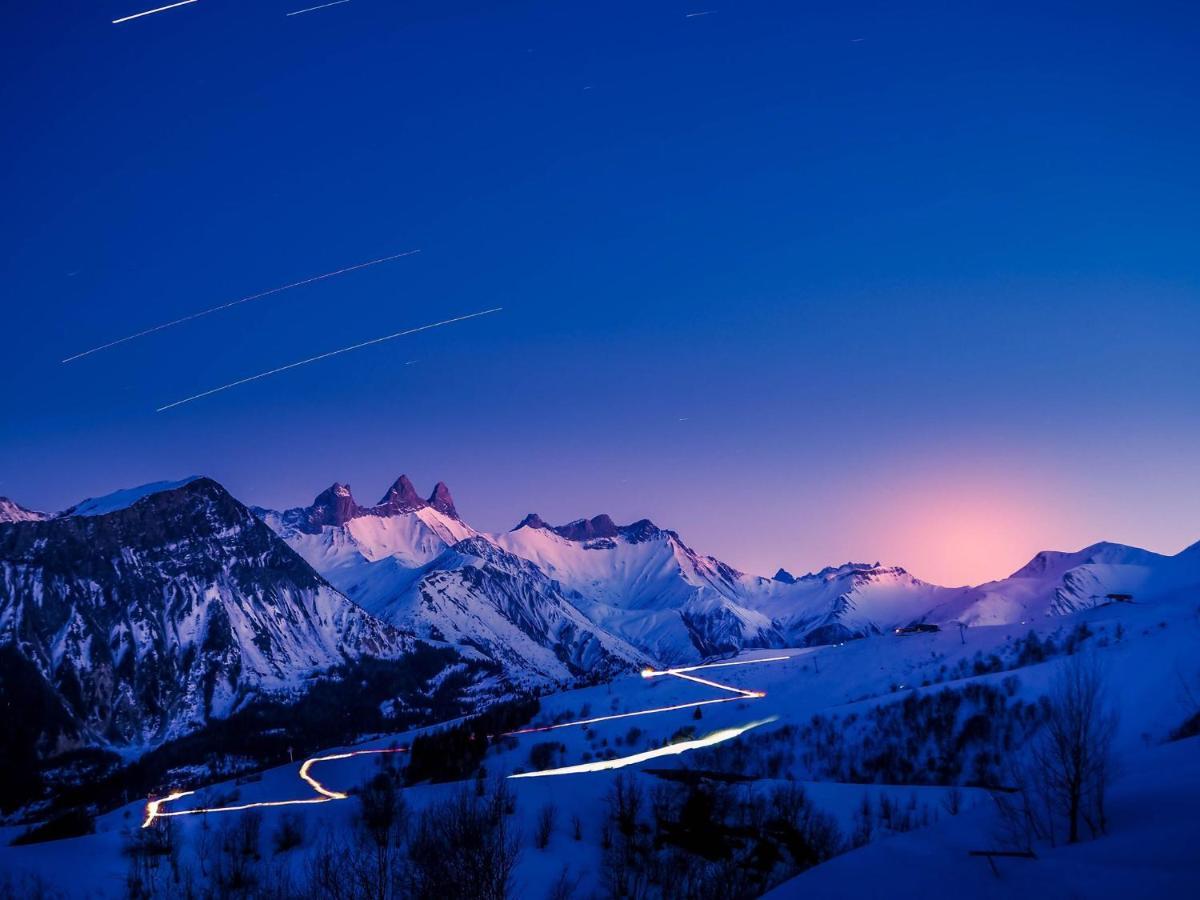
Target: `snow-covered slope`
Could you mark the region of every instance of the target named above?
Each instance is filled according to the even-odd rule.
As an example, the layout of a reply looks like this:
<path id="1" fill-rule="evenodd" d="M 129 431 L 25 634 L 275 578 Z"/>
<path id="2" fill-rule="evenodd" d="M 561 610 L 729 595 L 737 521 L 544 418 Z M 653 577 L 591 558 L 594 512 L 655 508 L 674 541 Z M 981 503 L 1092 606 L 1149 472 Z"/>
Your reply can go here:
<path id="1" fill-rule="evenodd" d="M 698 555 L 673 532 L 659 528 L 647 519 L 619 527 L 605 514 L 554 528 L 535 515 L 528 516 L 512 531 L 495 537 L 500 546 L 537 564 L 541 569 L 586 600 L 582 608 L 596 622 L 666 662 L 691 661 L 704 656 L 750 647 L 782 646 L 783 637 L 769 617 L 742 602 L 753 579 L 714 558 Z"/>
<path id="2" fill-rule="evenodd" d="M 218 484 L 202 477 L 151 489 L 134 489 L 111 501 L 90 501 L 55 519 L 0 524 L 0 645 L 12 645 L 53 691 L 79 737 L 117 744 L 145 745 L 190 731 L 211 717 L 226 716 L 251 693 L 297 689 L 312 675 L 360 654 L 391 656 L 412 645 L 407 635 L 375 619 L 341 595 Z"/>
<path id="3" fill-rule="evenodd" d="M 796 577 L 781 569 L 772 579 L 743 573 L 715 558 L 694 552 L 676 533 L 644 519 L 620 526 L 605 514 L 554 527 L 532 513 L 510 532 L 484 536 L 462 521 L 443 483 L 425 500 L 402 475 L 374 507 L 359 507 L 346 485 L 334 484 L 310 505 L 278 513 L 259 509 L 262 518 L 336 587 L 378 617 L 425 632 L 439 629 L 432 615 L 423 623 L 419 584 L 437 568 L 442 554 L 462 540 L 491 541 L 496 547 L 535 565 L 519 577 L 534 579 L 521 590 L 527 597 L 547 591 L 538 579 L 557 581 L 562 598 L 586 617 L 595 632 L 604 632 L 662 663 L 688 662 L 745 649 L 835 642 L 921 621 L 1001 624 L 1067 613 L 1108 601 L 1107 594 L 1169 590 L 1200 577 L 1179 559 L 1115 544 L 1099 544 L 1076 553 L 1042 552 L 1010 578 L 973 588 L 946 588 L 924 582 L 897 566 L 849 563 Z M 456 632 L 456 639 L 471 643 L 469 630 Z"/>
<path id="4" fill-rule="evenodd" d="M 418 634 L 473 649 L 505 666 L 512 673 L 530 669 L 555 681 L 581 677 L 603 678 L 648 662 L 646 657 L 622 640 L 599 628 L 572 604 L 558 583 L 547 577 L 537 566 L 504 550 L 481 536 L 458 542 L 427 567 L 408 598 L 409 609 L 394 611 L 392 619 L 416 630 Z"/>
<path id="5" fill-rule="evenodd" d="M 584 608 L 594 620 L 664 660 L 687 660 L 754 647 L 779 647 L 834 641 L 887 629 L 919 619 L 933 608 L 962 596 L 961 589 L 946 589 L 920 581 L 898 567 L 849 563 L 797 578 L 781 570 L 773 579 L 744 574 L 716 559 L 696 554 L 675 532 L 659 528 L 647 520 L 619 527 L 606 515 L 553 528 L 533 514 L 512 531 L 495 538 L 502 546 L 531 560 L 590 602 Z"/>
<path id="6" fill-rule="evenodd" d="M 8 498 L 0 496 L 0 523 L 39 521 L 49 518 L 49 514 L 27 509 Z"/>
<path id="7" fill-rule="evenodd" d="M 1175 592 L 1144 603 L 1110 605 L 1029 623 L 971 628 L 964 644 L 956 630 L 905 638 L 882 634 L 843 645 L 743 654 L 730 666 L 692 673 L 753 695 L 713 704 L 730 693 L 680 678 L 624 676 L 605 684 L 543 696 L 533 725 L 558 729 L 492 741 L 482 762 L 489 778 L 531 773 L 537 745 L 551 742 L 555 767 L 628 762 L 620 769 L 515 778 L 506 782 L 515 798 L 509 820 L 519 851 L 512 896 L 550 896 L 565 869 L 576 896 L 602 896 L 612 883 L 614 831 L 610 803 L 618 776 L 644 800 L 634 819 L 646 837 L 646 855 L 678 866 L 680 845 L 651 838 L 671 833 L 658 823 L 672 793 L 671 768 L 735 776 L 733 811 L 800 784 L 816 810 L 834 818 L 845 853 L 780 886 L 772 897 L 927 897 L 954 883 L 967 897 L 1188 897 L 1200 874 L 1192 837 L 1195 804 L 1200 798 L 1199 738 L 1170 742 L 1169 735 L 1187 713 L 1177 690 L 1181 673 L 1194 680 L 1199 639 L 1192 594 Z M 970 785 L 975 775 L 969 765 L 945 783 L 917 769 L 906 783 L 874 783 L 864 776 L 843 780 L 820 774 L 809 757 L 825 741 L 815 722 L 836 723 L 829 752 L 879 750 L 888 734 L 874 727 L 879 712 L 959 695 L 963 706 L 948 705 L 949 735 L 976 735 L 961 756 L 967 762 L 1022 708 L 1026 717 L 1070 656 L 1064 638 L 1087 631 L 1082 648 L 1094 653 L 1108 675 L 1109 698 L 1122 713 L 1114 748 L 1117 776 L 1108 805 L 1108 834 L 1074 845 L 1037 843 L 1033 857 L 985 859 L 970 851 L 1008 848 L 994 798 Z M 129 845 L 145 812 L 144 799 L 98 817 L 94 833 L 62 842 L 0 847 L 0 870 L 35 874 L 80 896 L 118 896 L 125 887 Z M 262 854 L 265 879 L 282 866 L 303 886 L 324 847 L 362 835 L 360 802 L 344 801 L 261 807 L 263 847 L 287 820 L 300 821 L 304 841 L 287 852 Z M 311 796 L 297 760 L 246 782 L 202 786 L 202 773 L 184 785 L 199 792 L 172 803 L 172 810 L 294 800 Z M 414 733 L 382 735 L 358 746 L 321 751 L 343 757 L 317 764 L 311 771 L 329 789 L 348 792 L 380 773 L 379 757 L 347 752 L 413 745 Z M 241 812 L 175 818 L 181 867 L 204 885 L 212 870 L 210 830 L 237 827 Z M 756 723 L 756 727 L 710 748 L 634 762 L 630 759 L 671 742 L 685 730 L 703 738 Z M 414 823 L 425 809 L 459 795 L 463 785 L 418 783 L 402 790 Z M 1031 630 L 1059 648 L 1041 662 L 1021 662 L 1020 648 Z M 690 823 L 711 834 L 722 805 L 694 807 Z M 973 696 L 991 697 L 990 727 L 971 729 Z M 536 827 L 548 807 L 556 811 L 547 843 L 539 843 Z M 933 737 L 915 730 L 893 736 L 922 749 Z M 1003 669 L 973 670 L 975 660 L 996 658 Z M 172 889 L 171 868 L 162 865 L 160 883 Z M 1004 747 L 1005 758 L 1018 759 L 1024 745 Z M 888 824 L 911 814 L 917 827 Z M 869 829 L 861 831 L 863 807 L 871 816 Z M 645 896 L 661 896 L 653 880 Z M 768 830 L 740 827 L 739 836 Z M 87 864 L 66 867 L 67 857 Z"/>
<path id="8" fill-rule="evenodd" d="M 926 617 L 931 621 L 961 620 L 971 624 L 1000 624 L 1066 614 L 1113 602 L 1109 595 L 1130 595 L 1135 602 L 1200 586 L 1200 544 L 1194 545 L 1174 556 L 1167 556 L 1120 544 L 1101 542 L 1075 552 L 1043 551 L 1010 577 L 973 588 L 930 611 Z"/>
<path id="9" fill-rule="evenodd" d="M 573 605 L 563 588 L 534 564 L 506 552 L 460 520 L 448 488 L 440 482 L 428 499 L 421 499 L 406 476 L 400 476 L 375 507 L 360 507 L 346 484 L 336 484 L 318 496 L 311 505 L 282 512 L 258 509 L 258 515 L 339 590 L 379 618 L 434 640 L 443 641 L 504 665 L 512 676 L 559 681 L 590 674 L 595 676 L 640 664 L 646 658 L 623 641 L 597 627 Z"/>
<path id="10" fill-rule="evenodd" d="M 401 476 L 374 507 L 360 507 L 354 500 L 349 485 L 337 483 L 318 495 L 311 505 L 278 512 L 257 508 L 253 511 L 339 589 L 376 614 L 386 615 L 390 602 L 411 588 L 417 571 L 453 545 L 477 533 L 459 519 L 446 485 L 439 483 L 428 501 L 419 498 L 407 476 Z"/>
<path id="11" fill-rule="evenodd" d="M 121 489 L 97 498 L 90 498 L 72 507 L 60 514 L 62 516 L 98 516 L 126 509 L 143 499 L 155 494 L 174 490 L 198 479 L 200 476 L 190 476 L 181 480 L 154 482 L 131 488 Z"/>
<path id="12" fill-rule="evenodd" d="M 747 602 L 777 623 L 790 645 L 827 643 L 887 630 L 925 618 L 934 607 L 952 604 L 966 595 L 969 589 L 939 587 L 916 578 L 901 567 L 874 564 L 846 563 L 786 581 L 760 579 L 749 588 Z"/>

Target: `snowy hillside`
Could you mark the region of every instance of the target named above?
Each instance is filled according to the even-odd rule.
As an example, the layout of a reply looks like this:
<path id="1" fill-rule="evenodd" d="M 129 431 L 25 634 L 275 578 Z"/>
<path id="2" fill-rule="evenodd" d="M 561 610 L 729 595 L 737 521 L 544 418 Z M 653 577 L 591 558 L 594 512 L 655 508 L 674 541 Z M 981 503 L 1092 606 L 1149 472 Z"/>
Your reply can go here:
<path id="1" fill-rule="evenodd" d="M 609 896 L 615 878 L 644 878 L 644 897 L 667 896 L 666 886 L 712 880 L 779 891 L 771 896 L 926 896 L 949 879 L 973 896 L 1025 896 L 1184 897 L 1200 875 L 1200 864 L 1186 839 L 1200 791 L 1195 739 L 1171 742 L 1172 734 L 1193 711 L 1174 689 L 1180 678 L 1198 679 L 1197 594 L 1185 590 L 1130 604 L 1119 601 L 1022 625 L 985 625 L 910 636 L 882 634 L 840 645 L 748 652 L 714 667 L 625 675 L 605 684 L 545 696 L 533 722 L 511 735 L 492 736 L 482 762 L 489 776 L 461 791 L 457 783 L 402 786 L 414 853 L 428 815 L 439 816 L 503 778 L 513 797 L 506 830 L 517 851 L 510 896 L 549 897 L 566 878 L 575 896 Z M 219 872 L 220 836 L 240 826 L 248 804 L 262 820 L 253 838 L 264 850 L 253 876 L 262 888 L 283 883 L 298 897 L 318 874 L 330 846 L 351 849 L 369 838 L 353 788 L 392 770 L 403 785 L 404 752 L 417 735 L 408 732 L 322 752 L 307 773 L 329 795 L 313 804 L 287 805 L 309 795 L 299 762 L 265 772 L 260 780 L 212 785 L 167 802 L 160 811 L 183 815 L 151 825 L 174 830 L 179 867 Z M 1006 793 L 965 786 L 979 779 L 1003 787 L 1006 758 L 1017 758 L 1040 726 L 1041 700 L 1065 666 L 1084 653 L 1100 661 L 1120 722 L 1113 747 L 1117 763 L 1106 833 L 1072 848 L 1039 843 L 1029 858 L 995 859 L 1000 875 L 972 851 L 1003 848 L 995 810 Z M 63 842 L 0 849 L 4 869 L 66 887 L 76 895 L 111 896 L 122 889 L 147 810 L 141 801 L 98 818 L 95 834 Z M 692 833 L 727 841 L 741 869 L 706 860 L 690 843 Z M 811 845 L 814 857 L 771 841 L 785 826 Z M 165 865 L 142 874 L 169 892 L 172 869 Z M 60 863 L 65 853 L 88 864 L 65 880 Z M 268 850 L 285 827 L 299 837 L 283 851 Z M 334 867 L 343 875 L 356 870 L 350 854 Z M 393 865 L 408 866 L 407 848 L 396 853 Z M 703 810 L 700 831 L 688 830 L 697 810 Z M 750 854 L 755 846 L 783 855 Z"/>
<path id="2" fill-rule="evenodd" d="M 213 717 L 224 717 L 252 692 L 297 690 L 309 676 L 360 655 L 393 656 L 412 645 L 407 635 L 376 620 L 339 594 L 217 483 L 201 478 L 136 490 L 85 503 L 58 518 L 0 525 L 0 643 L 15 648 L 32 676 L 44 680 L 59 707 L 59 728 L 44 733 L 45 750 L 65 749 L 61 741 L 139 745 L 152 744 L 189 731 Z"/>

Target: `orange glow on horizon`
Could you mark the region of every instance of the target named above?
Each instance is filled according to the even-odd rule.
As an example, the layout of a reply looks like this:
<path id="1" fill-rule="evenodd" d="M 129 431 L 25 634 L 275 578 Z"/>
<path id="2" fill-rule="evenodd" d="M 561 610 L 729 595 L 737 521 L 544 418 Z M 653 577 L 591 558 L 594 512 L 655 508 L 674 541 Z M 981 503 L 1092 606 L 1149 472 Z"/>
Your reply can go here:
<path id="1" fill-rule="evenodd" d="M 1067 530 L 1086 536 L 1089 530 L 1071 526 L 1051 484 L 1040 489 L 1031 473 L 963 471 L 964 460 L 953 460 L 941 467 L 901 474 L 899 486 L 877 487 L 881 495 L 861 497 L 857 505 L 877 510 L 868 516 L 859 511 L 846 530 L 858 533 L 854 543 L 875 548 L 869 561 L 902 566 L 919 579 L 948 587 L 974 585 L 1005 578 L 1024 565 L 1041 549 L 1078 549 L 1074 546 L 1060 546 L 1056 536 Z"/>

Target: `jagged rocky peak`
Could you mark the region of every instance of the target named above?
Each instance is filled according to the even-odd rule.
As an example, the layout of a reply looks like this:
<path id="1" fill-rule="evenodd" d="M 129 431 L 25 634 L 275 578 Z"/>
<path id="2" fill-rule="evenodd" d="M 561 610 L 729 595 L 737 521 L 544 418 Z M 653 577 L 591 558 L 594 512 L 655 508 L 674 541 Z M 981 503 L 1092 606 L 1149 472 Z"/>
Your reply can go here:
<path id="1" fill-rule="evenodd" d="M 844 564 L 835 566 L 828 566 L 815 573 L 804 576 L 804 578 L 813 578 L 825 581 L 830 581 L 850 575 L 873 572 L 881 569 L 881 565 L 878 561 L 874 563 L 864 563 L 848 562 Z"/>
<path id="2" fill-rule="evenodd" d="M 516 531 L 523 528 L 547 530 L 568 540 L 579 542 L 585 542 L 622 537 L 631 543 L 638 543 L 669 533 L 662 530 L 648 519 L 642 519 L 627 525 L 617 525 L 608 514 L 602 514 L 589 518 L 582 518 L 560 526 L 552 526 L 547 523 L 536 513 L 530 513 L 512 530 Z"/>
<path id="3" fill-rule="evenodd" d="M 785 569 L 780 567 L 772 578 L 772 580 L 786 584 L 794 584 L 798 579 Z"/>
<path id="4" fill-rule="evenodd" d="M 346 524 L 360 513 L 360 509 L 355 502 L 349 484 L 335 483 L 317 496 L 308 511 L 308 524 L 319 527 L 326 525 L 338 526 Z"/>
<path id="5" fill-rule="evenodd" d="M 47 513 L 27 509 L 9 498 L 0 496 L 0 523 L 5 523 L 35 521 L 41 521 L 50 517 Z"/>
<path id="6" fill-rule="evenodd" d="M 547 523 L 536 513 L 529 513 L 511 530 L 516 531 L 526 527 L 535 529 L 550 530 L 551 526 Z"/>
<path id="7" fill-rule="evenodd" d="M 427 502 L 430 507 L 450 517 L 457 519 L 458 515 L 448 486 L 440 480 L 435 486 L 433 491 Z"/>
<path id="8" fill-rule="evenodd" d="M 619 529 L 608 514 L 601 514 L 589 519 L 580 519 L 553 529 L 559 535 L 570 540 L 581 541 L 607 537 L 616 537 Z"/>
<path id="9" fill-rule="evenodd" d="M 375 506 L 359 506 L 354 499 L 348 484 L 336 483 L 318 495 L 310 506 L 290 509 L 280 514 L 283 522 L 304 532 L 317 533 L 325 526 L 341 527 L 354 519 L 366 516 L 387 517 L 411 513 L 422 509 L 431 508 L 456 519 L 458 515 L 448 488 L 443 482 L 438 482 L 428 500 L 422 498 L 407 475 L 401 475 L 395 480 Z"/>
<path id="10" fill-rule="evenodd" d="M 425 506 L 425 502 L 419 495 L 407 475 L 401 475 L 391 486 L 381 499 L 376 508 L 399 512 L 415 510 Z"/>

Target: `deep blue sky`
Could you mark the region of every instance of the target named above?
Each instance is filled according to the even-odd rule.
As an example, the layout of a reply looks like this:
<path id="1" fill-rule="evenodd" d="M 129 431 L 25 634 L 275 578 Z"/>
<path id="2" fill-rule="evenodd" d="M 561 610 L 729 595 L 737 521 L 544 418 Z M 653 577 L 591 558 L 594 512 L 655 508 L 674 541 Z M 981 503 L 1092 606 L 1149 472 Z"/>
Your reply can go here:
<path id="1" fill-rule="evenodd" d="M 1200 536 L 1200 15 L 1194 3 L 1048 4 L 721 2 L 492 3 L 359 1 L 288 19 L 306 0 L 210 0 L 115 27 L 109 21 L 156 3 L 107 0 L 7 8 L 0 34 L 2 377 L 0 494 L 49 510 L 122 486 L 204 472 L 248 502 L 293 506 L 339 478 L 370 502 L 402 471 L 424 488 L 444 478 L 477 528 L 504 529 L 532 509 L 555 521 L 607 510 L 620 520 L 648 515 L 706 551 L 753 572 L 878 557 L 944 583 L 1005 575 L 1044 545 L 1070 549 L 1104 537 L 1173 553 Z M 67 365 L 62 357 L 159 322 L 311 275 L 414 247 L 422 254 L 242 306 Z M 154 407 L 255 372 L 356 341 L 499 304 L 504 313 L 384 344 L 157 414 Z"/>

